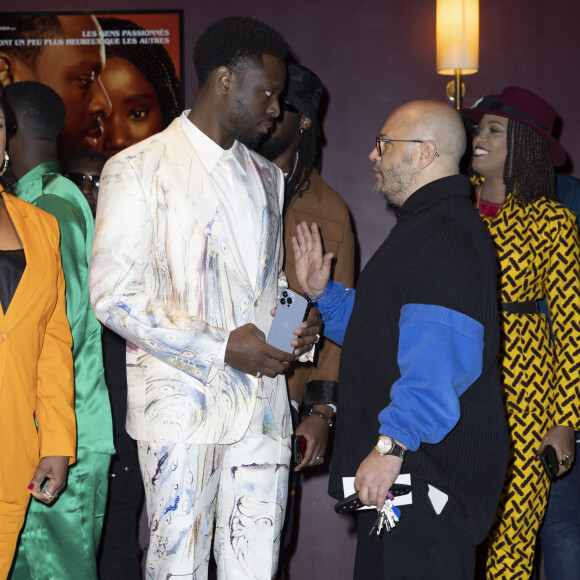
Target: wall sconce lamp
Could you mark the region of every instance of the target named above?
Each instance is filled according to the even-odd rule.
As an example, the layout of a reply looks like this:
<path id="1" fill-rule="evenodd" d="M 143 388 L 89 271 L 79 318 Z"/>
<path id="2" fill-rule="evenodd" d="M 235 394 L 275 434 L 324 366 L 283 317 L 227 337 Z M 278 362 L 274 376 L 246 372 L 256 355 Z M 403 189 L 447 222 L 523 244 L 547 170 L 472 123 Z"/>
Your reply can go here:
<path id="1" fill-rule="evenodd" d="M 462 75 L 472 74 L 478 72 L 479 34 L 479 0 L 437 0 L 436 15 L 436 35 L 437 73 L 445 75 L 454 75 L 455 79 L 448 83 L 446 89 L 448 98 L 455 103 L 457 110 L 461 108 L 465 87 L 462 82 Z"/>

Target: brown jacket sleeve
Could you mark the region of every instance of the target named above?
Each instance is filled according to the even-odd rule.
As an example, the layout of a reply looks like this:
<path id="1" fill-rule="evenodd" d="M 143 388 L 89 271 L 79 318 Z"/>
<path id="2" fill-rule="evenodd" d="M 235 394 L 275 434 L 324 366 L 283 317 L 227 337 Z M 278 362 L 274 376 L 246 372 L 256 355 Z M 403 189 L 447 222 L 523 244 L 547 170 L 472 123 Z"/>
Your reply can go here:
<path id="1" fill-rule="evenodd" d="M 308 189 L 301 191 L 291 202 L 285 216 L 285 233 L 284 237 L 285 257 L 284 270 L 290 287 L 303 292 L 297 281 L 291 240 L 296 231 L 296 225 L 305 220 L 309 225 L 313 222 L 317 223 L 321 232 L 325 252 L 332 252 L 334 256 L 332 278 L 342 283 L 348 288 L 354 285 L 354 239 L 348 209 L 341 196 L 324 181 L 317 172 L 312 172 Z M 338 381 L 338 373 L 340 353 L 340 347 L 328 340 L 323 340 L 318 345 L 315 363 L 297 363 L 286 373 L 290 398 L 301 404 L 306 385 L 312 381 Z"/>

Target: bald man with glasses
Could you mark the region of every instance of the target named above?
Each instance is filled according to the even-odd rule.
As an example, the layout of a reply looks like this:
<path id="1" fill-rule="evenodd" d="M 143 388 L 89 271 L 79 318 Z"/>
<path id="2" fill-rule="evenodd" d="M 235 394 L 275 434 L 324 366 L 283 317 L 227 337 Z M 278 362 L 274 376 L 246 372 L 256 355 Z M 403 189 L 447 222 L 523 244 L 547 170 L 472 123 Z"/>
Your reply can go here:
<path id="1" fill-rule="evenodd" d="M 380 539 L 371 531 L 378 515 L 373 509 L 358 512 L 358 536 L 354 578 L 363 580 L 420 578 L 465 580 L 474 578 L 476 546 L 486 537 L 496 508 L 507 463 L 508 443 L 497 368 L 498 334 L 495 255 L 489 235 L 471 204 L 469 180 L 459 174 L 459 163 L 467 142 L 460 115 L 446 104 L 433 101 L 415 101 L 397 108 L 388 118 L 370 154 L 376 183 L 375 190 L 394 207 L 397 224 L 363 270 L 355 291 L 329 279 L 332 254 L 323 255 L 317 225 L 300 224 L 293 242 L 299 283 L 317 304 L 325 324 L 325 336 L 341 345 L 339 414 L 329 488 L 331 495 L 343 498 L 343 478 L 352 476 L 362 504 L 383 508 L 388 491 L 400 474 L 411 480 L 412 502 L 400 507 L 400 522 Z"/>

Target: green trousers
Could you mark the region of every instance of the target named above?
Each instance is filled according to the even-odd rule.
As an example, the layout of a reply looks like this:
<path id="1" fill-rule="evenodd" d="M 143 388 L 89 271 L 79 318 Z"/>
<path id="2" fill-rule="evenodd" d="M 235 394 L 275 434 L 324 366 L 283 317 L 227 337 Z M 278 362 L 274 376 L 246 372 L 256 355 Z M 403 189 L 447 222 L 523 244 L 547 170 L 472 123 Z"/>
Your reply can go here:
<path id="1" fill-rule="evenodd" d="M 51 507 L 36 501 L 31 501 L 14 562 L 14 568 L 9 580 L 98 580 L 96 558 L 99 546 L 106 502 L 108 482 L 108 473 L 111 456 L 79 449 L 76 463 L 69 471 L 67 487 Z"/>

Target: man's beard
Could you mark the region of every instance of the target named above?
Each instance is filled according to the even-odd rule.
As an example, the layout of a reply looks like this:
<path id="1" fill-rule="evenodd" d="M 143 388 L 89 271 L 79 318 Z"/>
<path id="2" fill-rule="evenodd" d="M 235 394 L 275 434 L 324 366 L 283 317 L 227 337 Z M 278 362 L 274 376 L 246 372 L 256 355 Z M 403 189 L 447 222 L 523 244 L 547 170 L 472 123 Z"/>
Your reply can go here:
<path id="1" fill-rule="evenodd" d="M 401 207 L 408 197 L 407 193 L 412 186 L 412 157 L 408 155 L 403 158 L 402 163 L 388 168 L 384 172 L 378 169 L 381 177 L 381 183 L 375 183 L 374 191 L 386 200 L 390 204 L 395 207 Z"/>
<path id="2" fill-rule="evenodd" d="M 286 131 L 282 136 L 276 135 L 277 125 L 274 125 L 271 132 L 264 136 L 259 143 L 256 149 L 256 151 L 270 161 L 273 161 L 286 152 L 289 148 L 293 147 L 299 130 L 300 122 L 300 115 L 296 115 L 296 124 L 295 131 Z"/>
<path id="3" fill-rule="evenodd" d="M 254 150 L 264 135 L 259 132 L 256 125 L 252 126 L 246 108 L 246 104 L 240 99 L 236 97 L 229 119 L 231 131 L 236 140 L 240 142 L 250 149 Z"/>

